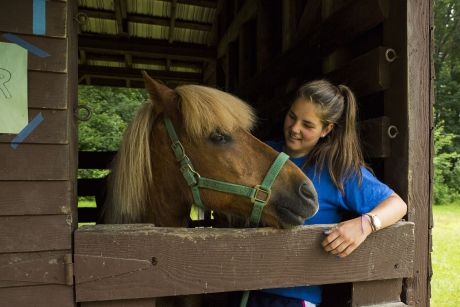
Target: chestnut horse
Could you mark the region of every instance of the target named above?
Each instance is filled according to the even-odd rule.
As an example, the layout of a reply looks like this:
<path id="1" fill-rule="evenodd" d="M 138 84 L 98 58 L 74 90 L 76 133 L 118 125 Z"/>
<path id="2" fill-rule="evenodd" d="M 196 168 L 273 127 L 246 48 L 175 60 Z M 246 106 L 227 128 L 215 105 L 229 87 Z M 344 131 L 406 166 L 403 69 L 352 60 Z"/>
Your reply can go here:
<path id="1" fill-rule="evenodd" d="M 232 95 L 212 88 L 196 85 L 182 85 L 173 90 L 143 74 L 150 100 L 141 106 L 132 122 L 126 130 L 109 179 L 108 197 L 104 210 L 104 223 L 151 223 L 161 227 L 188 227 L 192 203 L 200 203 L 207 209 L 222 215 L 228 215 L 250 220 L 254 214 L 255 203 L 262 203 L 255 224 L 282 228 L 303 224 L 305 219 L 315 214 L 318 209 L 317 196 L 311 181 L 290 161 L 282 157 L 270 147 L 251 135 L 250 131 L 255 121 L 254 112 L 250 106 Z M 271 180 L 268 188 L 263 184 Z M 226 190 L 225 185 L 230 185 L 230 191 Z"/>

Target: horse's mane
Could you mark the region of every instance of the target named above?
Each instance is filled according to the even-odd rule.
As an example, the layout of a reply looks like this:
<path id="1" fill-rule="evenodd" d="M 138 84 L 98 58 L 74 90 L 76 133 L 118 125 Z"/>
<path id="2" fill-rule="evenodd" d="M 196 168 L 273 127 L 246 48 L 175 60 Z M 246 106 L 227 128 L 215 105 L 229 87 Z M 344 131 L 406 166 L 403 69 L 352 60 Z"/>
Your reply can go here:
<path id="1" fill-rule="evenodd" d="M 148 101 L 140 107 L 133 120 L 125 131 L 121 145 L 113 164 L 112 171 L 109 180 L 109 186 L 107 198 L 103 213 L 105 222 L 110 223 L 132 223 L 141 222 L 151 198 L 150 191 L 152 187 L 153 177 L 150 153 L 150 141 L 151 133 L 156 114 L 155 107 L 156 101 Z M 184 85 L 174 89 L 180 98 L 180 106 L 186 133 L 193 140 L 209 134 L 217 128 L 222 132 L 230 133 L 238 128 L 248 131 L 252 129 L 255 119 L 255 114 L 251 107 L 236 97 L 229 94 L 209 87 L 194 85 Z"/>

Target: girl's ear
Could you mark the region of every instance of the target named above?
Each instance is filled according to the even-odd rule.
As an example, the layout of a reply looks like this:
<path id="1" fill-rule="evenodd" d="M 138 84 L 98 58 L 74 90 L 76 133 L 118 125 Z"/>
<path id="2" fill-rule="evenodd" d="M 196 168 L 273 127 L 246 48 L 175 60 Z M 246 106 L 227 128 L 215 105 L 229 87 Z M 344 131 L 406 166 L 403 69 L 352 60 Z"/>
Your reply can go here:
<path id="1" fill-rule="evenodd" d="M 154 107 L 161 109 L 161 111 L 164 111 L 169 114 L 177 109 L 179 95 L 172 89 L 158 81 L 153 79 L 144 71 L 142 72 L 144 79 L 146 89 L 150 97 L 151 102 L 156 106 Z"/>
<path id="2" fill-rule="evenodd" d="M 321 138 L 323 138 L 329 134 L 333 129 L 334 128 L 334 124 L 333 123 L 329 123 L 326 127 L 324 127 L 321 133 Z"/>

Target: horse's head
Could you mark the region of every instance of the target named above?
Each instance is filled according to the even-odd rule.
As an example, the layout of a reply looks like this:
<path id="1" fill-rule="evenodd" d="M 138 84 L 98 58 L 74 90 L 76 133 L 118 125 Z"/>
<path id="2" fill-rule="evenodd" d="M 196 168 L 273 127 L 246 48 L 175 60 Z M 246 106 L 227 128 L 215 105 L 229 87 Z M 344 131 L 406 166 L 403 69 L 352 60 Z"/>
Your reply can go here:
<path id="1" fill-rule="evenodd" d="M 142 153 L 130 158 L 131 164 L 125 168 L 137 169 L 139 164 L 145 164 L 142 169 L 133 174 L 125 173 L 122 177 L 133 176 L 138 185 L 148 186 L 149 191 L 144 191 L 145 204 L 137 205 L 143 213 L 142 221 L 149 221 L 161 226 L 175 226 L 184 225 L 189 213 L 191 204 L 199 199 L 206 208 L 222 214 L 233 215 L 249 219 L 254 205 L 254 198 L 267 201 L 261 215 L 261 223 L 268 226 L 285 227 L 302 224 L 305 219 L 315 214 L 318 208 L 316 192 L 310 180 L 289 160 L 283 165 L 273 181 L 270 192 L 256 191 L 252 198 L 232 193 L 219 191 L 208 187 L 192 188 L 200 178 L 208 178 L 212 186 L 214 181 L 229 183 L 247 188 L 246 192 L 261 184 L 275 160 L 279 161 L 277 152 L 250 134 L 255 117 L 252 108 L 237 98 L 215 89 L 194 85 L 180 86 L 173 90 L 145 75 L 146 87 L 152 100 L 141 109 L 129 129 L 133 131 L 141 129 L 147 130 L 141 138 L 148 138 L 149 146 L 136 144 L 137 132 L 126 134 L 118 156 L 119 161 L 125 152 L 138 150 Z M 123 184 L 115 184 L 115 189 L 121 190 Z M 151 206 L 144 212 L 142 206 Z M 127 148 L 126 142 L 132 142 Z M 149 156 L 149 161 L 142 162 Z"/>

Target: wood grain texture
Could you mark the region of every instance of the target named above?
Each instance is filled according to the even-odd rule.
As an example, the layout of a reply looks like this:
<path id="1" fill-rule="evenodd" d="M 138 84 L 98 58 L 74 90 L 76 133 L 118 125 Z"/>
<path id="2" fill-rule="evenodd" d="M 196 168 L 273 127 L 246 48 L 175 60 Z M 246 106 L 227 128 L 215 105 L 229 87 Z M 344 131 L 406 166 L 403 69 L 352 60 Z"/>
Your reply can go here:
<path id="1" fill-rule="evenodd" d="M 47 252 L 25 253 L 16 253 L 0 254 L 0 288 L 11 287 L 50 284 L 59 284 L 64 285 L 66 281 L 65 278 L 64 255 L 71 252 L 70 251 L 55 251 Z"/>
<path id="2" fill-rule="evenodd" d="M 11 148 L 10 144 L 0 144 L 0 153 L 2 158 L 0 160 L 0 181 L 5 180 L 69 180 L 69 149 L 68 145 L 53 145 L 31 144 L 21 144 L 15 149 Z"/>
<path id="3" fill-rule="evenodd" d="M 156 300 L 151 298 L 149 299 L 144 299 L 122 300 L 103 301 L 97 302 L 84 302 L 80 303 L 80 307 L 154 307 L 156 306 L 155 301 Z"/>
<path id="4" fill-rule="evenodd" d="M 323 24 L 321 30 L 321 48 L 326 53 L 335 49 L 339 46 L 348 42 L 362 33 L 371 29 L 385 20 L 388 15 L 388 0 L 382 0 L 370 1 L 366 0 L 358 0 L 360 1 L 355 1 L 351 4 L 336 12 L 327 18 Z"/>
<path id="5" fill-rule="evenodd" d="M 335 71 L 329 73 L 325 76 L 327 79 L 339 84 L 344 84 L 350 87 L 357 96 L 363 96 L 387 89 L 390 87 L 390 74 L 389 69 L 390 63 L 385 60 L 385 53 L 388 48 L 386 47 L 378 47 L 371 51 L 352 60 L 347 64 Z"/>
<path id="6" fill-rule="evenodd" d="M 351 306 L 354 307 L 367 306 L 371 306 L 379 304 L 396 303 L 401 304 L 402 279 L 389 279 L 387 280 L 380 280 L 364 282 L 357 282 L 353 283 L 352 288 L 352 301 Z"/>
<path id="7" fill-rule="evenodd" d="M 71 250 L 71 226 L 72 220 L 70 215 L 45 215 L 43 216 L 16 216 L 0 217 L 0 253 L 21 252 L 45 251 L 56 250 Z"/>
<path id="8" fill-rule="evenodd" d="M 47 52 L 50 56 L 43 58 L 35 55 L 29 52 L 28 55 L 28 69 L 31 70 L 53 72 L 67 72 L 67 39 L 52 38 L 40 36 L 17 34 L 17 36 L 31 44 Z M 0 42 L 8 42 L 2 35 L 5 31 L 0 31 Z"/>
<path id="9" fill-rule="evenodd" d="M 429 306 L 429 262 L 430 244 L 429 240 L 430 232 L 429 227 L 431 218 L 430 212 L 432 192 L 431 177 L 432 158 L 431 145 L 433 141 L 432 129 L 432 111 L 433 101 L 431 101 L 432 96 L 431 61 L 431 36 L 430 30 L 432 10 L 432 1 L 421 1 L 408 0 L 407 5 L 407 56 L 408 80 L 408 165 L 409 170 L 408 177 L 408 205 L 413 209 L 409 211 L 409 219 L 416 223 L 416 237 L 417 241 L 415 255 L 415 278 L 408 281 L 412 291 L 407 303 L 422 306 Z"/>
<path id="10" fill-rule="evenodd" d="M 364 153 L 367 158 L 388 158 L 391 154 L 391 140 L 388 135 L 388 128 L 390 125 L 390 119 L 386 116 L 377 118 L 363 121 L 359 122 L 360 132 L 360 138 Z"/>
<path id="11" fill-rule="evenodd" d="M 34 215 L 57 214 L 69 214 L 71 211 L 72 198 L 71 200 L 71 187 L 69 181 L 0 181 L 0 215 Z"/>
<path id="12" fill-rule="evenodd" d="M 42 113 L 43 120 L 38 127 L 22 142 L 25 144 L 68 144 L 68 133 L 67 124 L 68 110 L 50 110 L 30 109 L 29 107 L 28 112 L 29 123 L 37 114 Z M 0 134 L 0 143 L 10 143 L 16 135 L 12 135 Z"/>
<path id="13" fill-rule="evenodd" d="M 10 288 L 0 288 L 0 306 L 3 307 L 21 306 L 48 307 L 52 306 L 67 307 L 74 307 L 75 305 L 73 297 L 73 290 L 71 286 L 55 285 L 45 285 L 41 286 L 18 287 Z"/>
<path id="14" fill-rule="evenodd" d="M 86 301 L 120 299 L 229 291 L 237 290 L 292 286 L 304 284 L 319 284 L 394 278 L 400 278 L 412 275 L 412 261 L 414 246 L 413 223 L 400 223 L 370 236 L 358 250 L 344 260 L 327 254 L 319 247 L 323 236 L 324 225 L 299 227 L 291 230 L 257 229 L 231 229 L 199 228 L 195 229 L 157 228 L 152 225 L 99 225 L 78 229 L 75 233 L 75 270 L 77 301 Z"/>
<path id="15" fill-rule="evenodd" d="M 68 75 L 64 73 L 57 73 L 41 71 L 28 71 L 28 108 L 47 109 L 66 109 L 68 106 L 68 101 L 67 96 L 68 88 L 67 84 L 68 80 Z"/>
<path id="16" fill-rule="evenodd" d="M 1 10 L 0 11 L 0 28 L 2 31 L 19 34 L 28 34 L 33 35 L 32 25 L 33 19 L 33 5 L 32 1 L 3 1 Z M 66 33 L 66 2 L 50 1 L 46 1 L 46 31 L 45 36 L 54 37 L 65 37 Z"/>

